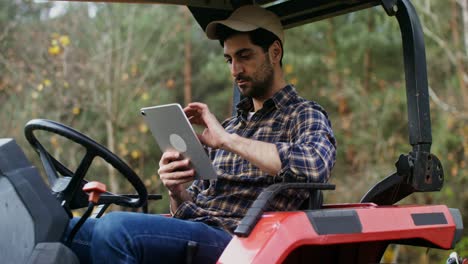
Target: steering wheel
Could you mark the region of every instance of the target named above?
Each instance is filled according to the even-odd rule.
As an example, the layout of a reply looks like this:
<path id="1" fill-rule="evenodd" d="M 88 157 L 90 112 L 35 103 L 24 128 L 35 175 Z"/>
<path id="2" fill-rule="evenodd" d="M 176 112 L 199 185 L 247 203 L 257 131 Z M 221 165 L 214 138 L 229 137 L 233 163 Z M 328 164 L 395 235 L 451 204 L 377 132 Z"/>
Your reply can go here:
<path id="1" fill-rule="evenodd" d="M 98 204 L 108 204 L 113 203 L 118 205 L 136 208 L 146 204 L 148 196 L 146 187 L 136 173 L 122 160 L 116 155 L 104 147 L 85 135 L 69 127 L 54 121 L 43 119 L 33 119 L 26 124 L 24 132 L 27 140 L 38 154 L 44 167 L 51 187 L 64 208 L 68 210 L 75 209 L 87 206 L 87 195 L 81 190 L 86 182 L 84 178 L 93 160 L 96 156 L 100 157 L 111 165 L 125 177 L 129 181 L 136 191 L 138 195 L 118 195 L 107 192 L 102 194 Z M 43 146 L 38 140 L 34 134 L 35 130 L 41 130 L 60 135 L 82 146 L 86 149 L 86 153 L 80 162 L 75 172 L 73 172 L 52 156 Z M 58 172 L 65 177 L 59 177 Z"/>

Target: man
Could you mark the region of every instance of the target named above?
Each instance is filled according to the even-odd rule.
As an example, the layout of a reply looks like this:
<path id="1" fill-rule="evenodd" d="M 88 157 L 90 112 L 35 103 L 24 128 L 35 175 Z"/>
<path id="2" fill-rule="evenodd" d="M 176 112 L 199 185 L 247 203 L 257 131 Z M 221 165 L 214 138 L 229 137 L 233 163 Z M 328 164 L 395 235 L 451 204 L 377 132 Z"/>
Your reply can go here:
<path id="1" fill-rule="evenodd" d="M 214 263 L 232 238 L 232 233 L 252 203 L 263 189 L 274 183 L 285 181 L 312 182 L 326 182 L 335 161 L 335 140 L 325 111 L 317 104 L 299 97 L 294 88 L 286 83 L 282 69 L 283 46 L 284 38 L 281 23 L 274 14 L 256 6 L 245 6 L 238 9 L 226 20 L 211 22 L 205 31 L 210 39 L 218 39 L 223 47 L 225 58 L 234 79 L 245 99 L 238 104 L 238 115 L 220 124 L 207 106 L 201 103 L 191 103 L 184 110 L 191 123 L 205 128 L 199 138 L 208 149 L 218 174 L 217 181 L 194 181 L 187 190 L 185 184 L 193 181 L 194 171 L 180 153 L 171 151 L 163 153 L 158 172 L 169 193 L 172 218 L 160 216 L 118 212 L 110 213 L 98 220 L 88 220 L 77 235 L 72 246 L 82 260 L 89 261 L 89 256 L 93 257 L 93 263 L 177 263 L 184 262 L 188 243 L 196 242 L 198 246 L 194 259 L 194 263 Z M 280 195 L 269 204 L 272 211 L 297 209 L 308 196 L 308 191 L 288 190 Z"/>

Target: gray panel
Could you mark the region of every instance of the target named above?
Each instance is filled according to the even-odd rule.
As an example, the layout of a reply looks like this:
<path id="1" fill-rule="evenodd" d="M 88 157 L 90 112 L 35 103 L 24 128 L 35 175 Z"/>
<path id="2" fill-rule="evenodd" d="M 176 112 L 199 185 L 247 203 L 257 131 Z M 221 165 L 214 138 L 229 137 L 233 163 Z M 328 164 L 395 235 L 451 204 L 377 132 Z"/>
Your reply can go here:
<path id="1" fill-rule="evenodd" d="M 463 234 L 463 229 L 464 229 L 462 217 L 460 212 L 459 209 L 453 208 L 449 208 L 451 214 L 456 225 L 455 235 L 454 236 L 452 244 L 452 248 L 455 248 L 456 243 L 460 241 Z"/>
<path id="2" fill-rule="evenodd" d="M 23 152 L 16 143 L 14 139 L 8 138 L 0 138 L 0 172 L 6 173 L 11 170 L 17 169 L 18 168 L 22 168 L 31 166 L 28 160 Z"/>
<path id="3" fill-rule="evenodd" d="M 316 231 L 319 235 L 336 234 L 343 234 L 362 233 L 362 225 L 358 216 L 355 210 L 321 210 L 319 211 L 308 211 L 307 215 L 312 225 Z"/>
<path id="4" fill-rule="evenodd" d="M 0 174 L 0 235 L 0 254 L 2 263 L 25 263 L 34 247 L 35 242 L 34 225 L 31 216 L 10 182 Z"/>
<path id="5" fill-rule="evenodd" d="M 54 243 L 40 243 L 35 247 L 33 252 L 27 263 L 30 264 L 79 264 L 79 261 L 75 254 L 68 248 L 61 243 L 56 242 Z"/>
<path id="6" fill-rule="evenodd" d="M 411 214 L 413 221 L 416 226 L 427 225 L 443 225 L 448 224 L 447 220 L 444 214 L 440 212 L 436 212 L 434 213 L 419 213 Z"/>

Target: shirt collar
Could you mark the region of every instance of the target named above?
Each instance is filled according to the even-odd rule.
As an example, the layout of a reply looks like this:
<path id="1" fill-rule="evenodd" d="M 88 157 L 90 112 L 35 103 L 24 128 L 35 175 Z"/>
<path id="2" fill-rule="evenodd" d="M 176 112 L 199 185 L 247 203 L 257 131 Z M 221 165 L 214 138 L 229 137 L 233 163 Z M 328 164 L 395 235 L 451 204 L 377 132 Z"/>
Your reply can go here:
<path id="1" fill-rule="evenodd" d="M 273 107 L 280 109 L 287 105 L 289 101 L 297 96 L 297 92 L 295 88 L 291 85 L 287 85 L 275 94 L 269 99 L 264 102 L 262 109 L 269 109 Z M 254 108 L 252 98 L 246 97 L 237 104 L 237 109 L 238 115 L 245 115 Z"/>

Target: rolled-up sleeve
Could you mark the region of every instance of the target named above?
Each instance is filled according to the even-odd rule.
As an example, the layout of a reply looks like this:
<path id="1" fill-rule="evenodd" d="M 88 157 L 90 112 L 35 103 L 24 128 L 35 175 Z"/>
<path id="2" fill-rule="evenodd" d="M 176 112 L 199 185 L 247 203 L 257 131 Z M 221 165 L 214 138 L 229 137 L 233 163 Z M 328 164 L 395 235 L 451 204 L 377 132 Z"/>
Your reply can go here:
<path id="1" fill-rule="evenodd" d="M 281 169 L 276 176 L 277 180 L 281 181 L 285 180 L 299 182 L 326 182 L 329 178 L 335 162 L 336 154 L 336 142 L 331 127 L 331 125 L 324 110 L 319 107 L 313 107 L 307 104 L 299 106 L 297 110 L 290 128 L 291 133 L 289 142 L 279 142 L 275 143 L 282 163 Z"/>
<path id="2" fill-rule="evenodd" d="M 186 189 L 190 196 L 191 196 L 192 200 L 192 201 L 196 201 L 195 200 L 197 196 L 201 191 L 203 187 L 203 181 L 199 180 L 194 180 L 191 185 Z"/>

